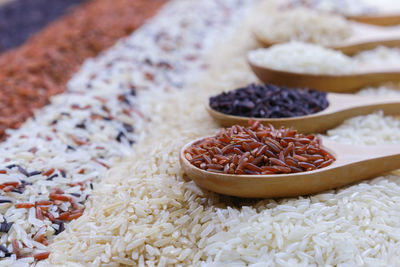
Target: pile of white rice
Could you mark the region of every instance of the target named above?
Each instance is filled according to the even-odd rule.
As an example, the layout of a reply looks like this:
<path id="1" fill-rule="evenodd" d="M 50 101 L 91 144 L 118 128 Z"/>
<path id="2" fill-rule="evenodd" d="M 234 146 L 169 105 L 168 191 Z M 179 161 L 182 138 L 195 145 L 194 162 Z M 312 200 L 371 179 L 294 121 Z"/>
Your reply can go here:
<path id="1" fill-rule="evenodd" d="M 394 134 L 394 132 L 400 133 L 400 120 L 391 116 L 384 117 L 382 110 L 380 111 L 369 115 L 351 118 L 338 127 L 327 132 L 330 140 L 335 141 L 340 141 L 341 143 L 358 144 L 364 144 L 373 145 L 378 143 L 399 144 L 400 142 L 400 134 Z M 357 135 L 352 134 L 357 131 Z"/>
<path id="2" fill-rule="evenodd" d="M 304 8 L 296 8 L 292 9 L 265 13 L 255 22 L 253 30 L 258 38 L 264 43 L 273 44 L 291 41 L 297 41 L 313 43 L 330 46 L 347 38 L 352 35 L 352 28 L 350 23 L 345 19 L 339 15 L 321 14 L 320 12 Z"/>
<path id="3" fill-rule="evenodd" d="M 400 11 L 400 2 L 396 0 L 334 0 L 290 0 L 286 1 L 282 1 L 282 6 L 288 7 L 297 6 L 303 6 L 315 9 L 324 12 L 330 12 L 347 15 L 353 16 L 362 15 L 377 14 L 381 12 L 388 13 L 394 13 Z"/>
<path id="4" fill-rule="evenodd" d="M 400 71 L 400 48 L 377 47 L 373 50 L 363 51 L 351 57 L 346 55 L 341 52 L 322 47 L 318 45 L 294 41 L 286 43 L 274 45 L 268 48 L 260 48 L 249 52 L 248 57 L 249 61 L 259 66 L 278 70 L 295 72 L 300 73 L 323 74 L 349 74 L 354 72 L 373 71 L 371 72 L 388 71 Z"/>
<path id="5" fill-rule="evenodd" d="M 371 50 L 363 51 L 353 56 L 354 61 L 355 60 L 357 65 L 363 66 L 367 69 L 372 69 L 378 71 L 400 71 L 400 60 L 399 62 L 400 54 L 400 48 L 390 48 L 381 46 Z"/>
<path id="6" fill-rule="evenodd" d="M 372 95 L 386 97 L 399 97 L 400 93 L 399 89 L 400 87 L 400 83 L 387 82 L 377 87 L 368 87 L 364 89 L 359 91 L 358 94 L 363 95 Z"/>
<path id="7" fill-rule="evenodd" d="M 273 69 L 285 71 L 289 71 L 301 73 L 324 74 L 346 74 L 355 71 L 356 67 L 355 62 L 349 57 L 340 52 L 336 51 L 313 44 L 303 43 L 294 41 L 287 43 L 274 45 L 269 48 L 262 48 L 254 50 L 248 53 L 248 59 L 256 65 Z"/>

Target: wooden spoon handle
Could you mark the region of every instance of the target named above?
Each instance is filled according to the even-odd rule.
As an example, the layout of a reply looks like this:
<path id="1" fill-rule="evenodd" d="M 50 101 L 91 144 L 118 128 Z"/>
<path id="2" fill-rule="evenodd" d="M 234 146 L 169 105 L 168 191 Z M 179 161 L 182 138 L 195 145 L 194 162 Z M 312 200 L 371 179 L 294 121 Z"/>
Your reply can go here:
<path id="1" fill-rule="evenodd" d="M 344 144 L 324 142 L 324 145 L 333 149 L 337 155 L 336 161 L 331 165 L 326 168 L 329 169 L 326 173 L 334 172 L 335 174 L 336 180 L 331 183 L 337 186 L 357 181 L 364 179 L 373 178 L 383 173 L 395 170 L 400 168 L 400 144 L 390 145 L 379 145 L 373 146 Z"/>
<path id="2" fill-rule="evenodd" d="M 351 25 L 353 29 L 353 34 L 348 38 L 337 44 L 332 46 L 332 48 L 342 51 L 342 52 L 350 55 L 362 50 L 366 50 L 375 48 L 379 45 L 383 45 L 391 47 L 400 46 L 400 28 L 387 27 L 375 26 L 362 23 L 353 22 L 349 25 Z"/>
<path id="3" fill-rule="evenodd" d="M 352 22 L 354 30 L 359 34 L 355 34 L 359 42 L 368 42 L 382 40 L 396 39 L 400 39 L 400 29 L 397 27 L 385 27 L 369 25 L 361 23 L 353 23 Z"/>
<path id="4" fill-rule="evenodd" d="M 390 159 L 390 161 L 396 161 L 400 168 L 400 144 L 369 145 L 347 144 L 325 141 L 322 143 L 331 150 L 335 151 L 335 154 L 339 155 L 337 159 L 338 162 L 345 164 L 363 161 L 372 159 L 375 160 L 381 159 L 380 160 Z"/>
<path id="5" fill-rule="evenodd" d="M 397 111 L 398 112 L 393 114 L 400 114 L 400 97 L 387 97 L 365 96 L 355 95 L 351 94 L 347 94 L 329 93 L 327 96 L 330 105 L 328 108 L 327 112 L 331 113 L 343 110 L 352 109 L 355 115 L 360 115 L 353 109 L 362 109 L 361 114 L 367 114 L 367 113 L 382 109 L 386 111 L 387 110 L 386 114 L 392 114 Z M 387 108 L 392 107 L 394 108 Z"/>
<path id="6" fill-rule="evenodd" d="M 400 24 L 400 13 L 399 11 L 395 12 L 395 11 L 390 13 L 388 12 L 376 14 L 366 15 L 362 15 L 346 16 L 346 18 L 360 22 L 365 23 L 384 26 L 389 25 L 393 25 Z"/>

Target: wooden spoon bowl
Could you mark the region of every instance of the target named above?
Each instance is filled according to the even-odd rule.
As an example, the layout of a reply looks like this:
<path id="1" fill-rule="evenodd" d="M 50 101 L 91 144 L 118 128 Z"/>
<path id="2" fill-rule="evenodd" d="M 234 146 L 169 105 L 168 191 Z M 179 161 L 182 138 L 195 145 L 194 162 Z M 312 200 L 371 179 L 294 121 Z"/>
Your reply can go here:
<path id="1" fill-rule="evenodd" d="M 251 68 L 257 77 L 262 81 L 266 83 L 270 83 L 282 86 L 294 87 L 311 88 L 317 89 L 322 91 L 335 92 L 353 92 L 359 89 L 367 86 L 376 85 L 381 83 L 390 81 L 395 82 L 400 82 L 400 70 L 382 71 L 373 71 L 373 70 L 347 74 L 339 74 L 335 75 L 331 74 L 318 74 L 302 73 L 278 70 L 257 65 L 249 61 L 248 61 Z"/>
<path id="2" fill-rule="evenodd" d="M 383 173 L 400 168 L 400 145 L 379 145 L 373 146 L 353 145 L 328 142 L 324 142 L 324 147 L 334 154 L 337 160 L 327 167 L 312 171 L 289 174 L 263 175 L 247 175 L 223 174 L 206 171 L 198 168 L 190 163 L 184 156 L 184 152 L 190 146 L 202 139 L 198 139 L 187 144 L 183 147 L 180 153 L 180 161 L 181 167 L 186 175 L 202 188 L 222 194 L 240 197 L 257 198 L 266 198 L 289 197 L 312 194 L 350 184 L 365 179 L 373 178 Z"/>
<path id="3" fill-rule="evenodd" d="M 400 46 L 400 28 L 376 26 L 362 23 L 354 22 L 348 22 L 352 30 L 352 35 L 349 37 L 328 47 L 332 49 L 338 50 L 343 52 L 343 53 L 351 55 L 363 50 L 373 49 L 380 45 L 392 47 Z M 252 32 L 256 38 L 263 46 L 268 47 L 272 45 L 279 43 L 277 42 L 272 42 L 264 38 L 257 33 L 257 31 Z"/>
<path id="4" fill-rule="evenodd" d="M 400 97 L 376 97 L 347 94 L 328 93 L 327 98 L 329 102 L 329 106 L 324 110 L 310 115 L 285 118 L 254 118 L 264 124 L 270 123 L 277 128 L 283 126 L 288 128 L 292 127 L 302 133 L 323 132 L 338 125 L 345 120 L 352 117 L 371 113 L 378 110 L 383 110 L 386 115 L 400 115 Z M 219 112 L 212 108 L 207 104 L 206 108 L 209 114 L 222 126 L 228 127 L 237 124 L 247 126 L 248 121 L 253 118 L 248 117 L 230 115 Z"/>

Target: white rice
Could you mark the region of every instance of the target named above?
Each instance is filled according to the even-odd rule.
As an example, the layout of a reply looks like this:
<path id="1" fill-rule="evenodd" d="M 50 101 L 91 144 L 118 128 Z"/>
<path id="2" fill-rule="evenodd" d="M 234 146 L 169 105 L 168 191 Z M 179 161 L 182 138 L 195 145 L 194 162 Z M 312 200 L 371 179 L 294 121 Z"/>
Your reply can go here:
<path id="1" fill-rule="evenodd" d="M 315 9 L 319 11 L 325 12 L 329 12 L 347 15 L 366 15 L 384 13 L 389 13 L 389 14 L 398 12 L 400 9 L 400 2 L 396 0 L 334 0 L 289 0 L 282 3 L 280 3 L 284 6 L 303 6 Z"/>
<path id="2" fill-rule="evenodd" d="M 256 21 L 253 29 L 257 37 L 258 37 L 265 42 L 272 44 L 281 43 L 291 41 L 299 41 L 320 44 L 326 46 L 331 46 L 351 36 L 352 31 L 351 24 L 342 17 L 337 15 L 324 14 L 310 9 L 302 8 L 296 8 L 287 10 L 266 13 L 261 16 Z"/>
<path id="3" fill-rule="evenodd" d="M 372 50 L 363 51 L 351 57 L 347 56 L 340 52 L 328 48 L 324 48 L 318 45 L 294 41 L 286 43 L 273 45 L 269 48 L 259 48 L 248 53 L 248 59 L 255 64 L 261 66 L 273 69 L 300 73 L 323 74 L 349 74 L 355 72 L 373 71 L 371 72 L 400 71 L 400 48 L 378 47 Z"/>
<path id="4" fill-rule="evenodd" d="M 358 66 L 363 66 L 368 69 L 373 69 L 377 71 L 383 71 L 387 70 L 392 71 L 400 71 L 400 61 L 398 60 L 400 57 L 400 48 L 390 48 L 381 46 L 371 50 L 363 51 L 355 55 L 353 58 Z"/>
<path id="5" fill-rule="evenodd" d="M 248 59 L 253 63 L 257 65 L 278 70 L 289 71 L 301 73 L 324 74 L 344 74 L 356 71 L 355 62 L 349 57 L 340 52 L 336 51 L 313 44 L 303 43 L 294 41 L 287 43 L 274 45 L 269 48 L 262 48 L 249 52 Z"/>
<path id="6" fill-rule="evenodd" d="M 365 116 L 355 117 L 346 121 L 340 126 L 327 132 L 330 140 L 353 144 L 367 144 L 371 145 L 379 143 L 383 143 L 396 144 L 400 143 L 400 135 L 396 134 L 400 132 L 400 120 L 390 116 L 385 117 L 382 111 Z M 352 134 L 356 130 L 357 135 Z"/>
<path id="7" fill-rule="evenodd" d="M 377 87 L 368 87 L 358 92 L 359 95 L 370 95 L 386 97 L 398 97 L 400 96 L 400 92 L 399 87 L 400 89 L 400 83 L 395 83 L 389 82 Z"/>

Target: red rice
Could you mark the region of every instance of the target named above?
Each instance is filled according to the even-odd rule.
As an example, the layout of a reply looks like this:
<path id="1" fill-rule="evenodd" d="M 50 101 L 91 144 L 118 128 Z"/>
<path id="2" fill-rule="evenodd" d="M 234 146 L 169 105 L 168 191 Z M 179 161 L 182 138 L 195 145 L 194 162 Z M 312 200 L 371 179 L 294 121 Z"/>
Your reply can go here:
<path id="1" fill-rule="evenodd" d="M 237 125 L 232 126 L 231 128 L 223 129 L 214 137 L 206 138 L 194 144 L 185 151 L 185 158 L 197 167 L 211 172 L 235 174 L 268 174 L 291 173 L 310 171 L 328 166 L 333 163 L 335 159 L 333 155 L 321 146 L 321 140 L 314 135 L 307 135 L 299 134 L 294 130 L 285 128 L 275 129 L 272 125 L 266 126 L 262 125 L 259 121 L 250 121 L 248 128 Z"/>

